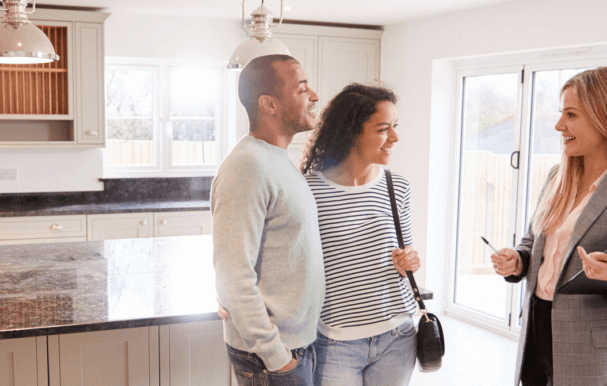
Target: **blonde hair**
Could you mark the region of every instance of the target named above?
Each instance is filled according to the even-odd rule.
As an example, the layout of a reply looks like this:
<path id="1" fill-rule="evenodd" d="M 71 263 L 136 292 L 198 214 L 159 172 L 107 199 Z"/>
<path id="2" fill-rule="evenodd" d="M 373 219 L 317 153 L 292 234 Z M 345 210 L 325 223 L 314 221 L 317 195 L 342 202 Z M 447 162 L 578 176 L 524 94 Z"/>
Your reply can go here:
<path id="1" fill-rule="evenodd" d="M 567 156 L 563 154 L 562 161 L 556 174 L 547 185 L 532 220 L 532 227 L 535 235 L 544 231 L 548 233 L 553 232 L 564 219 L 567 208 L 576 195 L 577 188 L 584 171 L 583 157 Z M 561 89 L 561 96 L 566 89 L 572 88 L 580 106 L 582 114 L 589 120 L 594 128 L 607 138 L 607 67 L 599 67 L 599 68 L 582 72 L 569 79 Z"/>

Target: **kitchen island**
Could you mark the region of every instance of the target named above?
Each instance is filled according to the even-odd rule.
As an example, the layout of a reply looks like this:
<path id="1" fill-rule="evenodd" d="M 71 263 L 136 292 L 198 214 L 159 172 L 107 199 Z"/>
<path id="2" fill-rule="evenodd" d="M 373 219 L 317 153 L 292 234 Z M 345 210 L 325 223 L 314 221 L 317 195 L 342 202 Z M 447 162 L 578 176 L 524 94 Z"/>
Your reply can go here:
<path id="1" fill-rule="evenodd" d="M 202 385 L 227 386 L 231 384 L 230 367 L 223 341 L 222 323 L 218 316 L 212 255 L 212 235 L 146 238 L 50 244 L 0 245 L 0 384 L 21 385 Z M 433 294 L 422 290 L 422 298 L 430 299 Z"/>
<path id="2" fill-rule="evenodd" d="M 0 384 L 29 385 L 230 385 L 230 368 L 222 337 L 222 325 L 216 312 L 217 308 L 212 261 L 212 236 L 185 236 L 175 237 L 115 240 L 53 244 L 35 244 L 0 246 L 0 378 Z"/>

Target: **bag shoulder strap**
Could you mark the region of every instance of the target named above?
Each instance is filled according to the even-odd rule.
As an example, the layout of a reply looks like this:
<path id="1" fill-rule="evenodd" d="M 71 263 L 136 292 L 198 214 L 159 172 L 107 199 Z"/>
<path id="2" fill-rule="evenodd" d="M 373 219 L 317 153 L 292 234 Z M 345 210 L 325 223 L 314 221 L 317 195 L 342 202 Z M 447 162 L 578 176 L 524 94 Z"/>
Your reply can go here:
<path id="1" fill-rule="evenodd" d="M 400 222 L 394 191 L 391 172 L 385 168 L 385 175 L 386 179 L 391 203 L 391 207 L 393 215 L 398 242 L 399 248 L 404 249 L 404 244 Z M 425 305 L 422 299 L 414 277 L 411 271 L 406 271 L 407 276 L 413 290 L 415 299 L 418 303 L 420 310 L 426 311 Z"/>

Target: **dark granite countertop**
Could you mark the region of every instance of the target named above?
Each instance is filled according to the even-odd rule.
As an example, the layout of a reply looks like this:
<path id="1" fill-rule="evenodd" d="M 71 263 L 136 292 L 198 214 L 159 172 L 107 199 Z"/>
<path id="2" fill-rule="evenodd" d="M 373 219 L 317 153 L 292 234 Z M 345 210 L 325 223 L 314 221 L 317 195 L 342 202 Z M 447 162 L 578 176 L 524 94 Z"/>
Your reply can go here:
<path id="1" fill-rule="evenodd" d="M 12 205 L 4 205 L 0 206 L 0 217 L 42 216 L 59 215 L 94 214 L 121 213 L 150 212 L 179 211 L 210 210 L 210 202 L 206 200 L 176 201 L 161 201 L 152 200 L 148 201 L 125 202 L 113 203 L 81 203 L 77 204 L 63 203 L 56 203 L 52 202 L 34 205 L 24 205 L 20 204 Z"/>
<path id="2" fill-rule="evenodd" d="M 218 320 L 212 260 L 212 236 L 195 236 L 42 244 L 0 246 L 0 339 L 157 325 L 209 320 Z"/>
<path id="3" fill-rule="evenodd" d="M 116 329 L 211 320 L 218 320 L 214 273 L 212 261 L 212 235 L 197 236 L 167 237 L 45 244 L 32 244 L 0 246 L 0 339 Z M 432 292 L 420 288 L 423 300 L 432 299 Z"/>
<path id="4" fill-rule="evenodd" d="M 0 194 L 0 217 L 42 216 L 59 215 L 124 213 L 145 212 L 180 211 L 209 210 L 210 206 L 209 202 L 212 177 L 180 177 L 176 178 L 142 178 L 100 179 L 104 184 L 103 191 L 79 192 L 35 193 L 12 193 Z"/>

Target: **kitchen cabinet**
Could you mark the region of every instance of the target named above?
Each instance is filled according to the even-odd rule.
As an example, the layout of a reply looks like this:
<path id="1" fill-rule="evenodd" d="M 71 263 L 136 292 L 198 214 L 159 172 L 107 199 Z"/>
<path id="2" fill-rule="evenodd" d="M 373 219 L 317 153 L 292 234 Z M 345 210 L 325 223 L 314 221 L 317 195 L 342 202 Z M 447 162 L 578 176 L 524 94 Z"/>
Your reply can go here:
<path id="1" fill-rule="evenodd" d="M 14 339 L 0 340 L 0 386 L 31 386 L 33 385 L 44 386 L 48 384 L 46 348 L 46 337 L 28 337 Z"/>
<path id="2" fill-rule="evenodd" d="M 65 215 L 63 216 L 43 216 L 21 217 L 4 217 L 0 218 L 0 245 L 8 244 L 31 243 L 57 242 L 74 241 L 86 241 L 87 230 L 86 215 Z"/>
<path id="3" fill-rule="evenodd" d="M 163 342 L 163 334 L 169 334 L 168 338 L 164 336 L 164 342 L 168 341 L 168 347 L 161 346 L 161 358 L 168 355 L 168 372 L 171 386 L 230 386 L 231 378 L 231 369 L 223 338 L 223 329 L 221 321 L 200 322 L 177 324 L 173 324 L 160 331 L 160 341 Z M 161 374 L 164 371 L 161 366 Z"/>
<path id="4" fill-rule="evenodd" d="M 109 13 L 38 9 L 30 17 L 30 21 L 39 27 L 48 36 L 60 58 L 59 62 L 31 65 L 0 65 L 0 148 L 76 148 L 101 147 L 105 146 L 104 75 L 103 24 Z"/>
<path id="5" fill-rule="evenodd" d="M 150 345 L 155 343 L 150 337 L 150 327 L 140 327 L 127 329 L 87 332 L 59 335 L 57 340 L 59 356 L 59 386 L 91 386 L 98 385 L 133 386 L 157 384 L 157 379 L 151 380 L 150 375 L 158 374 L 150 371 L 152 368 L 159 369 L 158 353 L 151 355 Z M 56 353 L 56 349 L 50 345 L 49 349 Z M 158 342 L 156 333 L 155 342 Z"/>
<path id="6" fill-rule="evenodd" d="M 177 212 L 160 212 L 154 213 L 154 237 L 180 236 L 195 235 L 203 235 L 212 233 L 212 217 L 210 211 L 181 211 Z"/>
<path id="7" fill-rule="evenodd" d="M 120 213 L 118 214 L 101 214 L 87 215 L 87 240 L 109 240 L 114 239 L 137 238 L 153 237 L 153 213 Z"/>
<path id="8" fill-rule="evenodd" d="M 380 57 L 381 37 L 384 31 L 350 28 L 315 26 L 308 26 L 289 24 L 283 24 L 274 35 L 288 47 L 292 54 L 302 65 L 308 76 L 311 87 L 320 95 L 316 110 L 318 115 L 335 94 L 348 84 L 354 82 L 368 84 L 380 79 Z M 309 133 L 297 133 L 288 149 L 289 158 L 297 167 Z"/>

